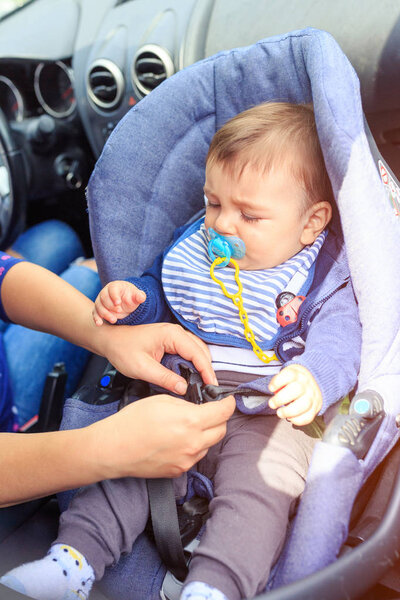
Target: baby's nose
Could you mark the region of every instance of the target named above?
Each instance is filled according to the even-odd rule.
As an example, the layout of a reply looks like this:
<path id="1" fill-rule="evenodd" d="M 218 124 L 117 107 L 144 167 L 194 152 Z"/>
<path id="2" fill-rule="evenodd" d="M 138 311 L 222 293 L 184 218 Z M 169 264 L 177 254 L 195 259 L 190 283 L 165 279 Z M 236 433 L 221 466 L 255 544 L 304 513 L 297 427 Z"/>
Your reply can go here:
<path id="1" fill-rule="evenodd" d="M 231 215 L 227 212 L 221 211 L 218 216 L 215 222 L 214 227 L 217 232 L 222 235 L 233 235 L 237 232 Z"/>

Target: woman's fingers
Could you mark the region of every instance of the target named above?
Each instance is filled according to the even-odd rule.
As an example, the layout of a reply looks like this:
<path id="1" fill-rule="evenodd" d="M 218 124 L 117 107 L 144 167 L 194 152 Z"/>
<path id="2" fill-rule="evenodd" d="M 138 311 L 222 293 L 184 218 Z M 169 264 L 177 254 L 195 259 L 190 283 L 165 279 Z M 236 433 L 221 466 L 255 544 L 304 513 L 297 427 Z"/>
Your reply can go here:
<path id="1" fill-rule="evenodd" d="M 170 326 L 175 329 L 168 329 L 164 339 L 164 347 L 166 352 L 171 353 L 178 354 L 185 359 L 192 362 L 206 384 L 218 384 L 216 377 L 211 365 L 210 355 L 207 346 L 198 338 L 192 334 L 185 331 L 179 326 Z"/>

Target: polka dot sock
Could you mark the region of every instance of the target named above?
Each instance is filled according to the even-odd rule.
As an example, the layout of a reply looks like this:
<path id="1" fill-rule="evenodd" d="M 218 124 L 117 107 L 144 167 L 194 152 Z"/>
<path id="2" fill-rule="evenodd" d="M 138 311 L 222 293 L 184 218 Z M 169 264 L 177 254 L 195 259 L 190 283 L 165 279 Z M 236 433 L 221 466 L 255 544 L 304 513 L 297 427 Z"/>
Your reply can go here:
<path id="1" fill-rule="evenodd" d="M 180 600 L 229 600 L 222 592 L 215 588 L 203 582 L 194 581 L 185 586 L 180 597 Z"/>
<path id="2" fill-rule="evenodd" d="M 87 600 L 95 578 L 93 570 L 82 554 L 70 546 L 59 544 L 52 546 L 46 556 L 40 560 L 24 564 L 10 571 L 0 578 L 0 583 L 19 592 L 27 595 L 36 600 Z"/>

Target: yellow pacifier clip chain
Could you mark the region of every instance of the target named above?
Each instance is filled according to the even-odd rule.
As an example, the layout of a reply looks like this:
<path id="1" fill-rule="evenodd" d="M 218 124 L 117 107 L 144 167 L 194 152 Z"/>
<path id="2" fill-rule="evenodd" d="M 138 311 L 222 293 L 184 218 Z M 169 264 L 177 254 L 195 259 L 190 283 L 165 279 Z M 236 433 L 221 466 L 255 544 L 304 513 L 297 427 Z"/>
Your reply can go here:
<path id="1" fill-rule="evenodd" d="M 224 295 L 229 298 L 238 309 L 239 313 L 239 317 L 244 327 L 244 333 L 246 340 L 250 343 L 255 354 L 263 363 L 267 364 L 274 360 L 278 360 L 274 352 L 273 356 L 269 356 L 256 344 L 254 333 L 249 324 L 247 312 L 243 305 L 242 295 L 243 287 L 239 277 L 239 265 L 232 257 L 230 260 L 235 268 L 235 273 L 234 277 L 238 288 L 238 291 L 234 294 L 230 294 L 227 290 L 223 282 L 216 277 L 213 269 L 226 260 L 226 257 L 217 257 L 213 262 L 210 268 L 210 276 L 221 288 Z"/>

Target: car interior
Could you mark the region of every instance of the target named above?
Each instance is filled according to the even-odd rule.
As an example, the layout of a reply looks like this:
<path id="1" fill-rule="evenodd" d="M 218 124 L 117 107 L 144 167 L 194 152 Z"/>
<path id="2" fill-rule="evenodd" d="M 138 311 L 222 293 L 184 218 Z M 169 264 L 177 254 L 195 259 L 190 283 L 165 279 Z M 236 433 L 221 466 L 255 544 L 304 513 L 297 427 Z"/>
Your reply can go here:
<path id="1" fill-rule="evenodd" d="M 24 228 L 50 218 L 58 218 L 70 224 L 78 233 L 88 256 L 93 254 L 85 191 L 91 174 L 111 133 L 126 114 L 168 78 L 196 62 L 232 48 L 247 46 L 265 38 L 308 27 L 329 31 L 349 59 L 359 77 L 365 118 L 379 151 L 389 165 L 395 177 L 400 178 L 400 85 L 398 76 L 400 29 L 400 8 L 390 0 L 355 2 L 272 0 L 28 0 L 24 2 L 10 2 L 0 21 L 0 247 L 4 251 Z M 56 498 L 48 498 L 3 509 L 8 516 L 0 522 L 0 562 L 2 573 L 21 563 L 41 556 L 56 533 L 58 510 Z M 400 501 L 397 480 L 399 452 L 397 447 L 374 473 L 354 506 L 352 518 L 354 524 L 368 506 L 370 513 L 367 533 L 355 525 L 342 553 L 343 565 L 351 553 L 368 553 L 368 538 L 387 535 L 387 529 L 378 530 L 379 525 L 387 526 L 385 519 L 393 518 L 387 527 L 391 529 Z M 400 598 L 400 581 L 390 560 L 383 578 L 380 573 L 367 592 L 347 598 Z M 60 388 L 53 389 L 48 379 L 44 397 L 42 423 L 52 428 L 54 414 L 49 417 L 49 403 L 53 398 L 60 409 Z M 93 357 L 82 382 L 96 384 L 109 365 L 98 357 Z M 300 588 L 272 592 L 271 598 L 302 598 Z M 111 599 L 96 583 L 90 596 L 95 600 Z M 22 594 L 0 587 L 0 598 L 23 598 Z M 376 490 L 377 481 L 386 481 L 386 495 Z M 394 196 L 395 211 L 400 214 L 400 198 Z M 58 382 L 60 373 L 56 370 L 49 378 Z M 140 149 L 141 139 L 130 141 Z M 340 576 L 339 571 L 331 571 L 331 578 Z M 400 549 L 400 545 L 392 551 L 394 557 Z"/>

